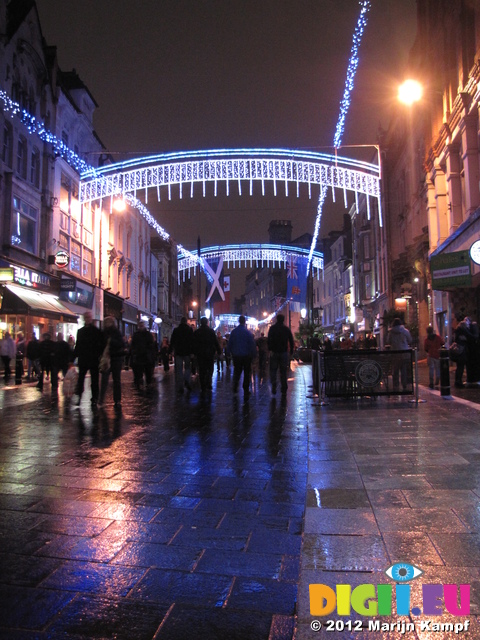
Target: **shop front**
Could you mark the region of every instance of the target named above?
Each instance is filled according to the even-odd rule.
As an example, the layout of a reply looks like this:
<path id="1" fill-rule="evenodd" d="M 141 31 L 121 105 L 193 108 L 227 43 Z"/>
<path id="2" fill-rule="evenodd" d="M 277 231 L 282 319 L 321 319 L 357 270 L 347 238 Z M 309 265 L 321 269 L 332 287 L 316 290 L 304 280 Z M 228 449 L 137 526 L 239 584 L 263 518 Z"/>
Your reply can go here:
<path id="1" fill-rule="evenodd" d="M 123 329 L 124 335 L 128 337 L 133 335 L 136 330 L 138 323 L 138 311 L 136 307 L 124 301 L 123 304 L 123 310 L 122 319 L 124 324 Z"/>
<path id="2" fill-rule="evenodd" d="M 54 338 L 59 331 L 63 331 L 65 323 L 76 324 L 77 318 L 58 298 L 59 286 L 58 280 L 47 274 L 23 267 L 12 265 L 7 267 L 1 266 L 0 299 L 0 340 L 7 330 L 15 340 L 20 332 L 28 339 L 34 332 L 38 337 L 47 332 Z"/>
<path id="3" fill-rule="evenodd" d="M 64 276 L 60 280 L 60 293 L 59 298 L 62 304 L 78 319 L 82 318 L 86 311 L 92 311 L 94 299 L 94 287 L 78 280 L 74 277 Z M 65 336 L 72 336 L 76 341 L 76 334 L 79 327 L 76 323 L 65 323 L 63 330 Z"/>

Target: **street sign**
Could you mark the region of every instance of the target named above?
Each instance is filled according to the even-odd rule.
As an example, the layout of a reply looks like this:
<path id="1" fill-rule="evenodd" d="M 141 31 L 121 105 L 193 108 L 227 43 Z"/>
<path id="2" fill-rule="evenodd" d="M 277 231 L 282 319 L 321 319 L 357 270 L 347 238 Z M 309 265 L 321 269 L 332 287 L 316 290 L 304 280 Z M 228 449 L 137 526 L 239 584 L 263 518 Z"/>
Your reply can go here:
<path id="1" fill-rule="evenodd" d="M 458 287 L 467 287 L 471 286 L 471 263 L 469 251 L 465 250 L 449 253 L 444 253 L 431 257 L 430 264 L 430 268 L 432 276 L 432 286 L 434 290 L 446 290 Z"/>

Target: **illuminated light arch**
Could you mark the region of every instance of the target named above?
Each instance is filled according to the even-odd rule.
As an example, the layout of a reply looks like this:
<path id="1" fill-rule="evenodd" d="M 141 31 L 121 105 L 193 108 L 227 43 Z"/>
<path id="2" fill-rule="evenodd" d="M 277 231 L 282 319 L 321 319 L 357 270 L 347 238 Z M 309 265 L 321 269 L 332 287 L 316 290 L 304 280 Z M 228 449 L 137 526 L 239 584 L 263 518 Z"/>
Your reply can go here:
<path id="1" fill-rule="evenodd" d="M 299 198 L 301 184 L 307 185 L 310 198 L 312 185 L 319 186 L 321 191 L 332 190 L 332 197 L 335 201 L 335 189 L 343 190 L 346 204 L 346 192 L 351 191 L 375 198 L 380 202 L 380 174 L 378 165 L 336 155 L 299 150 L 281 149 L 222 149 L 160 154 L 110 165 L 98 170 L 89 170 L 81 175 L 79 202 L 84 202 L 117 197 L 129 194 L 136 198 L 138 192 L 143 193 L 147 205 L 149 189 L 156 189 L 157 199 L 161 201 L 161 189 L 167 189 L 168 199 L 172 198 L 172 186 L 178 186 L 179 198 L 183 197 L 184 188 L 189 190 L 190 197 L 194 197 L 194 185 L 201 185 L 203 197 L 206 197 L 206 183 L 213 183 L 216 197 L 218 183 L 225 183 L 225 194 L 229 196 L 232 183 L 237 185 L 238 194 L 242 196 L 242 183 L 249 183 L 249 194 L 253 196 L 253 183 L 261 183 L 262 195 L 265 195 L 265 182 L 273 182 L 273 194 L 277 196 L 277 185 L 282 184 L 286 197 L 292 188 Z"/>
<path id="2" fill-rule="evenodd" d="M 272 267 L 286 268 L 288 257 L 294 257 L 308 259 L 309 255 L 309 249 L 287 245 L 265 244 L 235 244 L 237 245 L 214 246 L 203 248 L 200 252 L 201 262 L 212 262 L 222 258 L 224 265 L 242 268 L 247 267 L 253 268 Z M 199 263 L 197 251 L 187 252 L 180 250 L 178 256 L 178 275 L 183 274 L 183 279 L 190 278 L 192 269 L 195 276 L 198 261 Z M 323 256 L 321 252 L 315 251 L 312 257 L 311 268 L 313 274 L 319 277 L 323 267 Z"/>

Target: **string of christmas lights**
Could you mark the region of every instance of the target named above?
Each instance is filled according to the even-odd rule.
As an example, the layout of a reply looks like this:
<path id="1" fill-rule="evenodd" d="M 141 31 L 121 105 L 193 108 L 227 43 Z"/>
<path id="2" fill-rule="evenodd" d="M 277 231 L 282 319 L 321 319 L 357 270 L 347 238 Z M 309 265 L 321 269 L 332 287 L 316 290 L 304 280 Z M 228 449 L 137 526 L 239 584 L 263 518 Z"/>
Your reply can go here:
<path id="1" fill-rule="evenodd" d="M 80 173 L 88 171 L 93 168 L 81 158 L 62 141 L 49 131 L 46 128 L 44 123 L 38 120 L 16 102 L 11 99 L 4 90 L 0 90 L 0 99 L 3 104 L 3 110 L 8 113 L 12 118 L 17 116 L 26 127 L 29 134 L 37 134 L 40 139 L 48 144 L 51 144 L 55 155 L 59 156 L 66 160 L 74 169 Z"/>
<path id="2" fill-rule="evenodd" d="M 353 42 L 351 50 L 351 54 L 348 66 L 343 96 L 340 106 L 340 111 L 335 133 L 333 145 L 336 150 L 341 146 L 341 142 L 344 131 L 346 118 L 351 102 L 351 93 L 354 87 L 354 80 L 359 62 L 359 50 L 363 34 L 367 24 L 367 18 L 371 5 L 370 0 L 364 0 L 360 2 L 361 8 L 360 13 L 353 36 Z M 321 222 L 322 213 L 326 195 L 326 189 L 321 188 L 314 231 L 307 268 L 307 276 L 309 271 L 314 249 L 317 243 Z"/>

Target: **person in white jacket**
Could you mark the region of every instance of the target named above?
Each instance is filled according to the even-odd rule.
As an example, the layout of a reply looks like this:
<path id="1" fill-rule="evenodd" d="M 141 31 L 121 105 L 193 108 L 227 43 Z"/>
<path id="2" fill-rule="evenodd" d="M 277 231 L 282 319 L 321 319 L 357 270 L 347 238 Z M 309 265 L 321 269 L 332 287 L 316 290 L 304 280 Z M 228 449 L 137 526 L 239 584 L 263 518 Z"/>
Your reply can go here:
<path id="1" fill-rule="evenodd" d="M 410 332 L 402 323 L 401 318 L 394 318 L 391 329 L 388 335 L 387 342 L 392 351 L 405 351 L 411 348 L 412 340 Z M 403 391 L 407 391 L 408 384 L 407 365 L 409 361 L 399 354 L 394 354 L 392 359 L 393 369 L 392 379 L 394 391 L 399 388 L 399 377 L 400 377 Z"/>
<path id="2" fill-rule="evenodd" d="M 9 332 L 6 332 L 0 346 L 0 355 L 2 359 L 4 367 L 4 376 L 5 382 L 9 382 L 8 381 L 11 375 L 10 361 L 15 358 L 16 354 L 16 348 L 15 343 L 11 336 Z"/>

